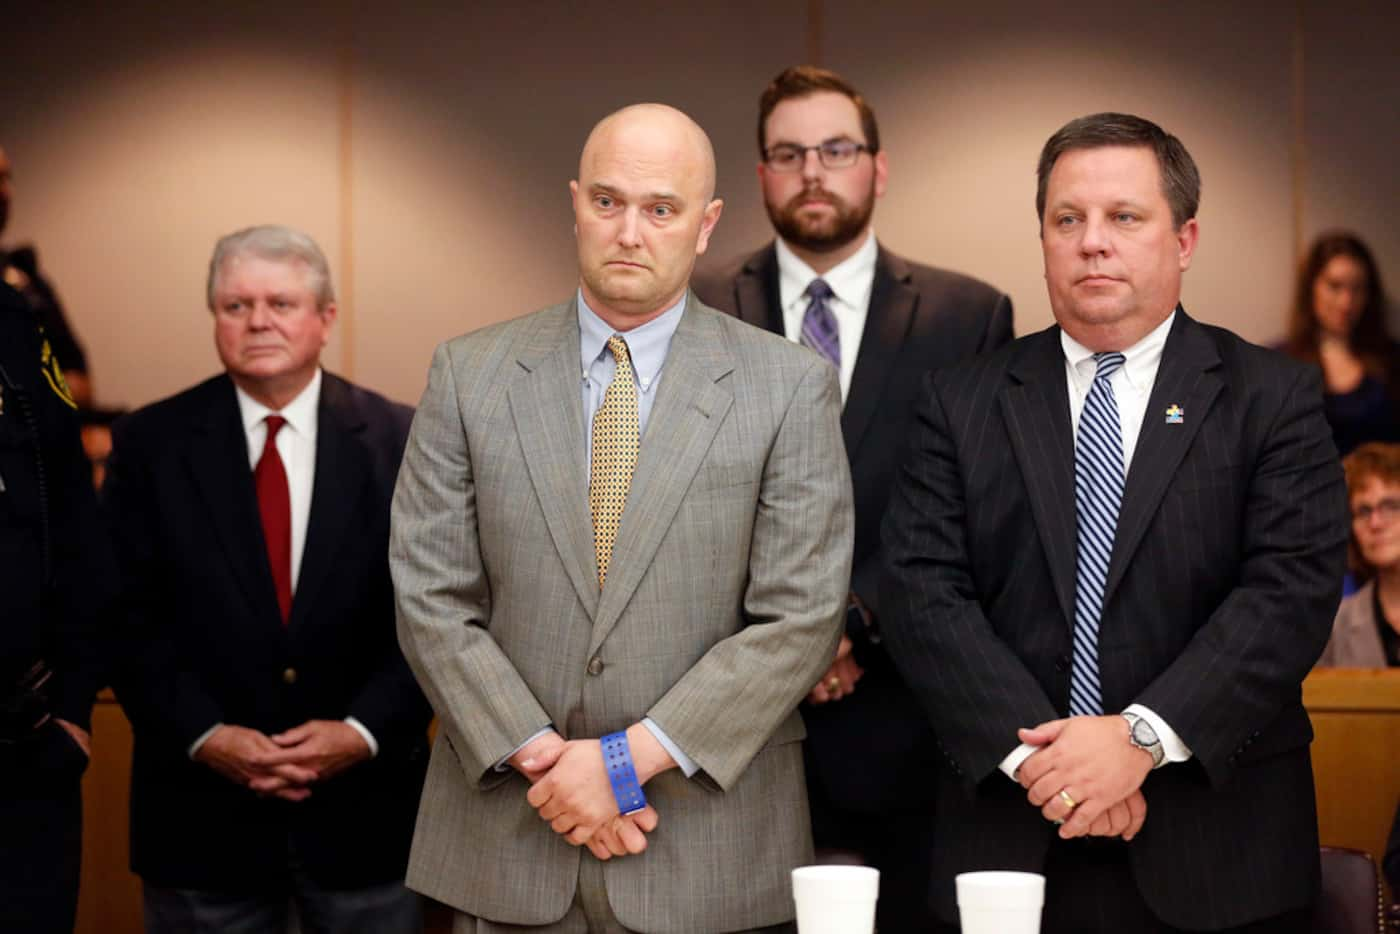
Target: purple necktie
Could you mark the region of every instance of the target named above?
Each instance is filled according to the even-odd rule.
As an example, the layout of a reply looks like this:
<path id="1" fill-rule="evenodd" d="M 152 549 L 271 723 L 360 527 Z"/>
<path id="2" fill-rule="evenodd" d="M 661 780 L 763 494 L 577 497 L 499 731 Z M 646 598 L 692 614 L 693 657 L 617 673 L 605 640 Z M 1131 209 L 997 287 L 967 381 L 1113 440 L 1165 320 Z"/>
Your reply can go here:
<path id="1" fill-rule="evenodd" d="M 800 337 L 800 343 L 826 358 L 839 370 L 840 366 L 840 343 L 837 323 L 828 301 L 834 294 L 830 286 L 822 278 L 816 278 L 809 285 L 804 293 L 810 300 L 803 319 Z"/>

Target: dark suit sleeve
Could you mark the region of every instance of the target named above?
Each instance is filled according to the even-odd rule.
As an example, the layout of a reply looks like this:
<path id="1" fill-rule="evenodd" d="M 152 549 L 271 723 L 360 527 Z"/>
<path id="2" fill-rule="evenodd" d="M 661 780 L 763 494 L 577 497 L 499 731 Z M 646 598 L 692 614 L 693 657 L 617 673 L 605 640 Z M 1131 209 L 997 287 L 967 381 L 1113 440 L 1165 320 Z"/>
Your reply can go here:
<path id="1" fill-rule="evenodd" d="M 1323 415 L 1320 376 L 1314 367 L 1287 371 L 1292 383 L 1279 387 L 1282 400 L 1257 452 L 1243 452 L 1254 465 L 1240 522 L 1240 564 L 1236 585 L 1173 663 L 1157 677 L 1136 700 L 1162 717 L 1185 741 L 1217 785 L 1229 778 L 1236 756 L 1289 705 L 1297 706 L 1301 684 L 1326 644 L 1340 596 L 1348 524 L 1345 485 L 1331 433 Z M 1275 373 L 1246 374 L 1255 379 L 1281 378 Z"/>
<path id="2" fill-rule="evenodd" d="M 51 698 L 55 715 L 88 729 L 94 696 L 107 682 L 107 636 L 117 583 L 114 561 L 107 535 L 98 518 L 90 466 L 82 449 L 76 420 L 70 407 L 40 379 L 34 400 L 39 412 L 51 524 L 53 623 L 45 637 L 45 655 L 55 673 Z"/>
<path id="3" fill-rule="evenodd" d="M 103 494 L 103 509 L 117 553 L 123 584 L 120 620 L 118 667 L 112 683 L 136 731 L 159 731 L 183 748 L 224 718 L 220 706 L 200 684 L 196 674 L 181 668 L 173 634 L 166 630 L 167 620 L 160 603 L 166 564 L 159 549 L 156 508 L 159 498 L 148 468 L 155 453 L 148 432 L 139 431 L 129 418 L 114 425 L 113 442 Z"/>
<path id="4" fill-rule="evenodd" d="M 385 624 L 376 633 L 378 644 L 375 653 L 381 660 L 379 667 L 366 681 L 351 703 L 347 715 L 361 722 L 382 746 L 400 740 L 412 743 L 419 741 L 431 716 L 431 710 L 400 650 L 394 623 L 395 607 L 386 546 L 382 557 L 383 565 L 375 574 L 382 584 L 375 592 L 375 619 L 383 619 Z M 383 451 L 376 451 L 376 483 L 380 485 L 386 517 L 413 414 L 409 407 L 395 405 L 389 415 L 391 431 Z"/>
<path id="5" fill-rule="evenodd" d="M 890 654 L 924 708 L 945 752 L 960 773 L 980 782 L 1017 746 L 1016 730 L 1057 718 L 1058 712 L 1031 673 L 994 630 L 980 604 L 966 545 L 967 519 L 963 470 L 935 377 L 930 377 L 925 398 L 917 413 L 910 446 L 882 527 L 887 569 L 882 584 L 883 630 Z"/>

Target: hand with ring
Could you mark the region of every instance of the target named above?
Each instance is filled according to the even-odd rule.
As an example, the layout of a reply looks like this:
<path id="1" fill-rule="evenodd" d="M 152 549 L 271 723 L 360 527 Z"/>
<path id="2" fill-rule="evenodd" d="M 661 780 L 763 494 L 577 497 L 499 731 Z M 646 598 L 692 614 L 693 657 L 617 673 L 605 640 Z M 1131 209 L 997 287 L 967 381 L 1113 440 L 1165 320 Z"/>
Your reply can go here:
<path id="1" fill-rule="evenodd" d="M 1078 804 L 1070 794 L 1067 789 L 1061 789 L 1058 793 L 1057 798 L 1064 804 L 1066 809 L 1063 816 L 1053 821 L 1058 825 L 1063 824 L 1078 806 Z"/>
<path id="2" fill-rule="evenodd" d="M 807 696 L 807 702 L 814 704 L 821 704 L 842 699 L 855 691 L 856 683 L 863 675 L 863 671 L 852 655 L 852 644 L 848 637 L 842 635 L 834 660 Z"/>

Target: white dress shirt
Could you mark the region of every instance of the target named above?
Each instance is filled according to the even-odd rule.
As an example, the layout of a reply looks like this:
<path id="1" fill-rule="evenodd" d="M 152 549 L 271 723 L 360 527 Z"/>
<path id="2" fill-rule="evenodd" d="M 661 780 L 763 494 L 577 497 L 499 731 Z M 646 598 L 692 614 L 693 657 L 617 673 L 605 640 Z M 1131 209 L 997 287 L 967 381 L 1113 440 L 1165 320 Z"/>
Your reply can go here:
<path id="1" fill-rule="evenodd" d="M 813 279 L 822 278 L 832 290 L 833 296 L 828 302 L 837 323 L 840 348 L 839 380 L 843 403 L 847 398 L 868 314 L 878 252 L 877 242 L 872 229 L 868 230 L 863 244 L 850 256 L 820 277 L 779 238 L 775 243 L 779 274 L 779 291 L 785 336 L 793 342 L 800 342 L 802 322 L 810 300 L 805 293 Z"/>
<path id="2" fill-rule="evenodd" d="M 1124 352 L 1124 364 L 1108 378 L 1117 404 L 1121 430 L 1126 478 L 1130 474 L 1132 461 L 1166 340 L 1175 317 L 1174 310 L 1159 326 Z M 1061 330 L 1061 341 L 1065 362 L 1072 429 L 1076 441 L 1080 418 L 1097 369 L 1093 352 Z M 1165 756 L 1163 763 L 1185 761 L 1192 756 L 1191 750 L 1160 716 L 1142 705 L 1132 703 L 1123 712 L 1139 715 L 1151 725 L 1161 742 Z M 1014 780 L 1016 768 L 1039 747 L 1020 744 L 1001 763 L 1001 770 Z"/>
<path id="3" fill-rule="evenodd" d="M 261 458 L 267 435 L 266 416 L 279 414 L 286 420 L 274 442 L 285 469 L 289 488 L 291 545 L 290 566 L 292 594 L 296 592 L 300 566 L 305 546 L 314 483 L 320 394 L 322 383 L 322 371 L 318 368 L 307 386 L 280 411 L 270 409 L 235 385 L 235 392 L 247 444 L 250 469 L 255 470 Z M 344 720 L 365 739 L 373 756 L 377 755 L 378 743 L 368 729 L 354 717 L 348 717 Z M 192 758 L 206 740 L 223 724 L 219 722 L 197 738 L 187 750 Z"/>

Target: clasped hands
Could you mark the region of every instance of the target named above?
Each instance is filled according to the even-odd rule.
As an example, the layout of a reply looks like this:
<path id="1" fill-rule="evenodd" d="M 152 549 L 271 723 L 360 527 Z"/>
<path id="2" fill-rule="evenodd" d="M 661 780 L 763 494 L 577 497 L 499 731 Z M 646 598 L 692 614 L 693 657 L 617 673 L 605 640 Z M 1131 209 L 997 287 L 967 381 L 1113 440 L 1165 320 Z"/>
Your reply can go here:
<path id="1" fill-rule="evenodd" d="M 651 805 L 629 815 L 620 814 L 609 780 L 598 739 L 565 740 L 552 731 L 529 742 L 507 761 L 531 783 L 526 799 L 558 834 L 574 846 L 585 846 L 600 860 L 643 852 L 647 846 L 646 835 L 658 826 L 659 816 Z M 659 772 L 676 764 L 644 726 L 636 724 L 626 731 L 638 780 L 642 785 Z"/>
<path id="2" fill-rule="evenodd" d="M 1140 788 L 1152 766 L 1151 754 L 1130 744 L 1128 722 L 1120 715 L 1075 717 L 1047 722 L 1032 729 L 1018 729 L 1018 739 L 1025 744 L 1040 747 L 1018 767 L 1015 778 L 1027 791 L 1027 798 L 1049 821 L 1062 822 L 1058 835 L 1064 840 L 1085 835 L 1119 837 L 1128 842 L 1142 827 L 1148 810 Z"/>
<path id="3" fill-rule="evenodd" d="M 258 730 L 226 724 L 215 730 L 196 751 L 194 759 L 207 765 L 228 779 L 261 795 L 299 802 L 310 796 L 313 783 L 330 777 L 371 755 L 368 744 L 360 733 L 344 721 L 312 720 L 272 737 Z"/>

